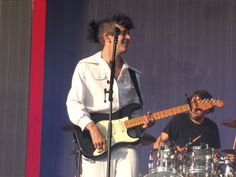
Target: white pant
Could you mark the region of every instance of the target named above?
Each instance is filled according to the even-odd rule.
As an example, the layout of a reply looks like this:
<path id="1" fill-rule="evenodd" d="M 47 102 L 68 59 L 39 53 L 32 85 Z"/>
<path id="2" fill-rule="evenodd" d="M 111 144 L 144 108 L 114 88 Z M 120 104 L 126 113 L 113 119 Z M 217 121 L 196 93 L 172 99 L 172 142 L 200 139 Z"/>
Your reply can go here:
<path id="1" fill-rule="evenodd" d="M 117 148 L 112 150 L 111 155 L 110 172 L 110 177 L 136 177 L 138 176 L 139 168 L 139 162 L 138 158 L 137 151 L 134 147 L 119 147 Z M 96 160 L 96 161 L 89 159 L 87 159 L 83 157 L 82 160 L 82 177 L 106 177 L 107 167 L 107 158 L 103 158 L 102 160 Z"/>

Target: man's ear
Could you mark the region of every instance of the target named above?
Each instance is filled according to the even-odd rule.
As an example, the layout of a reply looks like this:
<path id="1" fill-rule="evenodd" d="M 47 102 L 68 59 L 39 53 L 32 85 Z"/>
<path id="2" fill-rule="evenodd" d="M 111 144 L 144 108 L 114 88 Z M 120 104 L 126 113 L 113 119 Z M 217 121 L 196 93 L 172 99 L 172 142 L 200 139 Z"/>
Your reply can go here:
<path id="1" fill-rule="evenodd" d="M 105 44 L 106 42 L 111 43 L 111 35 L 109 33 L 105 33 L 104 32 L 103 37 Z"/>

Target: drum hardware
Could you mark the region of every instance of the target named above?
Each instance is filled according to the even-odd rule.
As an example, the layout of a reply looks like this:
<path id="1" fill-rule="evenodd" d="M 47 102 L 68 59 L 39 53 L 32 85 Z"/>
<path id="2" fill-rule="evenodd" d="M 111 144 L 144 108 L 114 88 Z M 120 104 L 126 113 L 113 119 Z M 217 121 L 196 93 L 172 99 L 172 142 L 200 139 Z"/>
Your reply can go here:
<path id="1" fill-rule="evenodd" d="M 226 164 L 225 171 L 225 177 L 233 177 L 234 176 L 234 172 L 233 167 L 231 162 L 227 159 L 226 161 L 225 159 L 225 166 Z"/>
<path id="2" fill-rule="evenodd" d="M 149 156 L 148 168 L 148 172 L 151 173 L 154 169 L 154 151 L 152 151 Z"/>
<path id="3" fill-rule="evenodd" d="M 232 149 L 225 149 L 220 152 L 230 154 L 236 155 L 236 135 L 235 137 Z"/>
<path id="4" fill-rule="evenodd" d="M 234 168 L 234 163 L 232 161 L 234 160 L 229 156 L 235 156 L 236 154 L 236 136 L 235 136 L 233 145 L 232 149 L 224 149 L 220 152 L 225 153 L 225 157 L 222 157 L 223 163 L 223 165 L 225 165 L 224 177 L 235 177 L 236 175 Z M 225 121 L 223 124 L 227 126 L 232 128 L 236 128 L 236 120 L 228 120 L 229 121 Z"/>
<path id="5" fill-rule="evenodd" d="M 80 177 L 82 173 L 81 161 L 82 159 L 82 154 L 80 148 L 78 139 L 76 131 L 77 126 L 73 124 L 69 123 L 69 124 L 62 125 L 61 127 L 64 131 L 71 132 L 73 135 L 73 142 L 75 145 L 74 149 L 71 153 L 72 155 L 76 155 L 75 156 L 77 171 L 77 175 L 75 176 Z"/>
<path id="6" fill-rule="evenodd" d="M 218 166 L 218 173 L 219 175 L 217 176 L 224 177 L 233 177 L 235 176 L 235 172 L 233 167 L 233 163 L 228 159 L 228 156 L 225 156 L 221 155 L 220 159 L 219 157 Z"/>
<path id="7" fill-rule="evenodd" d="M 220 152 L 213 148 L 210 148 L 207 144 L 200 146 L 193 146 L 187 150 L 181 152 L 177 151 L 175 146 L 161 145 L 159 149 L 152 151 L 149 157 L 149 165 L 148 163 L 149 170 L 148 174 L 147 174 L 142 177 L 236 177 L 233 167 L 233 163 L 229 159 L 228 155 Z M 221 150 L 226 153 L 231 152 L 232 151 L 226 150 Z"/>

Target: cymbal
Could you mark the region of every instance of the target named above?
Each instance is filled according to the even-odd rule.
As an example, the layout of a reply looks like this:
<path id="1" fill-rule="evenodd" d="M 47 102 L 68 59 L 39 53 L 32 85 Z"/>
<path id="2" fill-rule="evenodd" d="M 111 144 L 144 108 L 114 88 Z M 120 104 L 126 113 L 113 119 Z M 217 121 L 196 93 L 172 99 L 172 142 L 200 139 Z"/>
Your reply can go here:
<path id="1" fill-rule="evenodd" d="M 221 152 L 229 154 L 233 154 L 236 155 L 236 149 L 225 149 L 221 151 Z"/>
<path id="2" fill-rule="evenodd" d="M 227 120 L 222 123 L 224 125 L 231 128 L 236 128 L 236 120 L 235 119 L 233 120 L 232 118 L 231 120 Z"/>
<path id="3" fill-rule="evenodd" d="M 68 124 L 66 124 L 59 127 L 66 131 L 71 132 L 73 132 L 77 127 L 77 126 L 71 123 Z"/>

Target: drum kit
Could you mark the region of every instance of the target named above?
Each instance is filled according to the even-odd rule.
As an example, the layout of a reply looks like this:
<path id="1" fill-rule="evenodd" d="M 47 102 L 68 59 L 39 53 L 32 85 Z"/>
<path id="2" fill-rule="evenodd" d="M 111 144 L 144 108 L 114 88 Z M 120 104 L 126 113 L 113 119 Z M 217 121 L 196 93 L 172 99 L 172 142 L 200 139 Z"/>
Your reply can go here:
<path id="1" fill-rule="evenodd" d="M 206 144 L 201 146 L 192 146 L 182 151 L 178 151 L 175 145 L 161 145 L 158 149 L 151 152 L 149 156 L 148 170 L 148 174 L 147 174 L 142 177 L 236 177 L 236 172 L 234 168 L 234 164 L 230 156 L 236 156 L 236 135 L 235 137 L 234 144 L 232 149 L 225 149 L 220 152 L 217 149 L 211 148 Z M 236 120 L 228 120 L 223 123 L 226 127 L 236 128 Z"/>
<path id="2" fill-rule="evenodd" d="M 202 146 L 191 146 L 185 150 L 180 152 L 175 145 L 161 145 L 157 150 L 153 150 L 149 156 L 148 173 L 140 176 L 145 177 L 236 177 L 236 172 L 234 168 L 234 164 L 230 158 L 230 155 L 236 156 L 236 135 L 232 149 L 225 149 L 220 152 L 214 148 L 210 148 L 207 144 Z M 142 145 L 149 145 L 155 142 L 156 139 L 152 135 L 146 134 L 141 140 Z M 78 172 L 78 177 L 81 173 L 81 168 L 80 164 L 81 158 L 81 153 L 79 152 L 77 147 L 75 147 L 75 151 L 76 157 L 76 161 Z M 73 124 L 70 124 L 61 126 L 62 130 L 68 131 L 74 133 L 75 127 Z M 236 120 L 228 120 L 223 123 L 226 127 L 236 128 Z M 196 140 L 200 137 L 198 137 L 193 140 Z"/>

